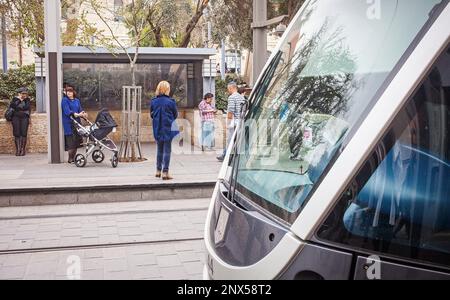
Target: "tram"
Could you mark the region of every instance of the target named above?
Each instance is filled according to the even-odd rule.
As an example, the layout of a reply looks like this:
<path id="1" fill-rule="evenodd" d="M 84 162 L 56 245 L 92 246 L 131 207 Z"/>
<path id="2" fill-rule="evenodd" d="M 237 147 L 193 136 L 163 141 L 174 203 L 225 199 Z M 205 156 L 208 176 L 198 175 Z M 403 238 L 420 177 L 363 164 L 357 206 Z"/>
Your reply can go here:
<path id="1" fill-rule="evenodd" d="M 207 256 L 203 278 L 218 280 L 291 280 L 450 279 L 450 5 L 448 0 L 383 0 L 375 1 L 353 0 L 309 0 L 303 5 L 270 58 L 257 82 L 247 105 L 243 106 L 241 123 L 232 140 L 213 195 L 206 223 L 205 238 Z"/>

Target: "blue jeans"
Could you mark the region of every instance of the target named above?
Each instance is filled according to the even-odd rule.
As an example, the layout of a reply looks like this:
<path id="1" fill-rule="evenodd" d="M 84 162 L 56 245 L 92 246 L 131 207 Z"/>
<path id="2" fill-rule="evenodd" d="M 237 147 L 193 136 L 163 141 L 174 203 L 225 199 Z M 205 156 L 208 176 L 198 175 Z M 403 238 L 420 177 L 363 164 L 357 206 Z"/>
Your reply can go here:
<path id="1" fill-rule="evenodd" d="M 202 131 L 201 142 L 201 146 L 212 148 L 214 145 L 214 137 L 215 137 L 214 133 L 215 129 L 214 122 L 209 121 L 205 121 L 203 122 L 202 123 Z"/>
<path id="2" fill-rule="evenodd" d="M 171 155 L 172 141 L 158 141 L 157 144 L 157 170 L 159 171 L 168 172 L 171 158 Z"/>

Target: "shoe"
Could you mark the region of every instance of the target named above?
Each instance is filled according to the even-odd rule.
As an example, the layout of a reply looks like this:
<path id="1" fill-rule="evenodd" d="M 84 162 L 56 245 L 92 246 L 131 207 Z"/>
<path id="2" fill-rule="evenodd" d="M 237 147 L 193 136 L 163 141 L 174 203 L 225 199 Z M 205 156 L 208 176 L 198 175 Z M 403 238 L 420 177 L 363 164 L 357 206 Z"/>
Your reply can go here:
<path id="1" fill-rule="evenodd" d="M 225 158 L 224 156 L 220 156 L 218 158 L 217 156 L 217 160 L 220 162 L 223 162 Z"/>
<path id="2" fill-rule="evenodd" d="M 155 175 L 156 178 L 161 178 L 162 174 L 161 171 L 157 171 Z"/>
<path id="3" fill-rule="evenodd" d="M 27 142 L 27 138 L 22 138 L 21 146 L 20 155 L 21 156 L 26 156 L 26 150 Z"/>
<path id="4" fill-rule="evenodd" d="M 165 181 L 169 180 L 173 180 L 173 177 L 170 176 L 168 172 L 163 172 L 162 177 L 163 180 Z"/>

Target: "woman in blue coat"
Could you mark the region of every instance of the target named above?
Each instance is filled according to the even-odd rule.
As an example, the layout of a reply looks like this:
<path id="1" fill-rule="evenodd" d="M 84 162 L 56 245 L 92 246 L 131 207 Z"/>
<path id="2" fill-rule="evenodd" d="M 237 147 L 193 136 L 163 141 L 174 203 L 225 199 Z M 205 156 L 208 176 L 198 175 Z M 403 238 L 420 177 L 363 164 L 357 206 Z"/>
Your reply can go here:
<path id="1" fill-rule="evenodd" d="M 62 118 L 64 130 L 65 142 L 65 150 L 68 151 L 69 156 L 68 163 L 73 164 L 77 151 L 77 149 L 81 147 L 83 141 L 74 128 L 71 117 L 75 118 L 78 122 L 82 122 L 81 121 L 80 117 L 87 118 L 87 115 L 82 109 L 80 101 L 76 96 L 76 91 L 70 87 L 66 89 L 66 94 L 62 100 Z"/>
<path id="2" fill-rule="evenodd" d="M 169 97 L 170 93 L 170 85 L 167 81 L 163 81 L 158 84 L 156 91 L 156 97 L 152 99 L 150 107 L 151 117 L 153 120 L 153 131 L 154 137 L 157 143 L 157 168 L 156 177 L 165 180 L 169 180 L 173 179 L 169 174 L 169 170 L 171 155 L 171 151 L 172 141 L 179 133 L 176 122 L 178 115 L 176 101 Z"/>

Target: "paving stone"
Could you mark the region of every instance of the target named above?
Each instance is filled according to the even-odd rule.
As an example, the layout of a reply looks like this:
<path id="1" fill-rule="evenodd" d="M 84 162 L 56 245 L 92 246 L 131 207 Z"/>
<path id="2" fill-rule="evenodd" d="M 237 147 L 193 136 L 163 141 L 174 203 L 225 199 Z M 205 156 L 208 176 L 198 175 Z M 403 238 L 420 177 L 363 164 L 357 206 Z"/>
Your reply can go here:
<path id="1" fill-rule="evenodd" d="M 161 276 L 160 269 L 155 265 L 151 266 L 141 266 L 130 268 L 130 272 L 132 275 L 132 279 L 137 280 L 153 279 L 160 278 Z"/>
<path id="2" fill-rule="evenodd" d="M 187 263 L 183 263 L 183 264 L 188 275 L 191 275 L 202 274 L 203 270 L 204 264 L 200 262 L 185 262 Z"/>
<path id="3" fill-rule="evenodd" d="M 199 256 L 196 252 L 190 251 L 184 251 L 177 254 L 181 262 L 184 263 L 191 262 L 195 262 L 200 261 L 201 258 Z"/>
<path id="4" fill-rule="evenodd" d="M 19 254 L 15 255 L 5 255 L 3 256 L 4 260 L 2 262 L 2 266 L 5 267 L 24 266 L 25 266 L 29 263 L 31 256 L 31 254 Z"/>
<path id="5" fill-rule="evenodd" d="M 182 266 L 177 266 L 173 267 L 170 267 L 160 268 L 160 272 L 163 279 L 166 280 L 188 280 L 189 276 L 185 270 L 186 269 Z"/>
<path id="6" fill-rule="evenodd" d="M 23 279 L 27 266 L 13 266 L 11 267 L 2 267 L 0 270 L 0 280 L 22 279 Z"/>
<path id="7" fill-rule="evenodd" d="M 128 264 L 131 266 L 144 266 L 157 265 L 157 260 L 155 255 L 153 254 L 133 254 L 135 255 L 130 255 L 128 258 Z"/>
<path id="8" fill-rule="evenodd" d="M 159 267 L 163 268 L 166 267 L 171 267 L 180 266 L 181 264 L 181 262 L 177 254 L 174 255 L 164 255 L 156 256 L 156 260 Z"/>
<path id="9" fill-rule="evenodd" d="M 131 273 L 128 271 L 113 272 L 109 272 L 105 271 L 104 274 L 104 279 L 107 280 L 128 280 L 132 279 Z"/>

